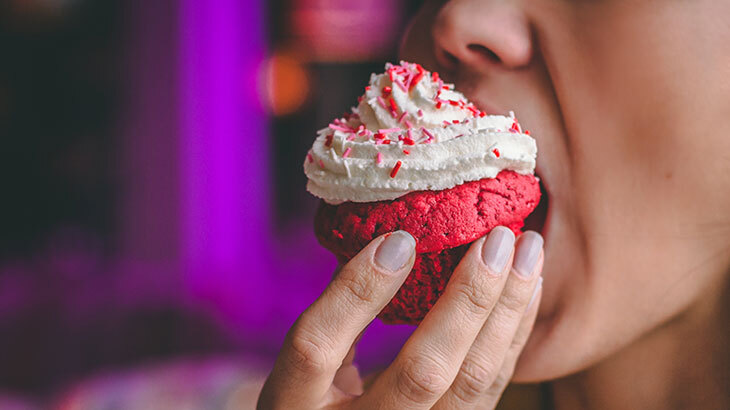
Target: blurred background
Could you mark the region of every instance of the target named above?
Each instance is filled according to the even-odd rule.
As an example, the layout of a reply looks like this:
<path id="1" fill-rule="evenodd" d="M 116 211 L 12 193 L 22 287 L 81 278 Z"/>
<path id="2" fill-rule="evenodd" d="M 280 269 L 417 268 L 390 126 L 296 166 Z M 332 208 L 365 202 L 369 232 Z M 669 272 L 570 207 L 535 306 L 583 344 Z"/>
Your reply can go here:
<path id="1" fill-rule="evenodd" d="M 335 258 L 318 245 L 311 229 L 316 200 L 307 193 L 301 164 L 317 130 L 355 103 L 372 72 L 381 71 L 384 63 L 395 59 L 399 36 L 420 2 L 411 0 L 216 0 L 147 1 L 143 0 L 4 0 L 0 2 L 0 388 L 0 409 L 214 409 L 241 408 L 269 369 L 287 329 L 324 288 L 335 266 Z M 365 335 L 357 359 L 366 372 L 388 363 L 412 329 L 406 326 L 385 326 L 376 321 Z"/>

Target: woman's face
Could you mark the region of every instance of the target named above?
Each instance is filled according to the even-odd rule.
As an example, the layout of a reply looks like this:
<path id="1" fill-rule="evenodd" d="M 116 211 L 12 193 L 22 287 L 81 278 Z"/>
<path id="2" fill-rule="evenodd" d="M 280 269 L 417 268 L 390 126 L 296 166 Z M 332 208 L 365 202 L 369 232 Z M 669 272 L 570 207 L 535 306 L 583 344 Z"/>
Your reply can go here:
<path id="1" fill-rule="evenodd" d="M 730 261 L 730 57 L 728 46 L 730 2 L 661 0 L 434 0 L 425 2 L 403 41 L 402 57 L 436 71 L 452 82 L 483 110 L 500 114 L 514 109 L 522 125 L 536 138 L 539 151 L 536 172 L 543 180 L 549 201 L 547 221 L 542 229 L 546 242 L 544 292 L 539 318 L 515 374 L 516 380 L 533 381 L 562 376 L 585 368 L 641 338 L 666 327 L 723 289 Z"/>

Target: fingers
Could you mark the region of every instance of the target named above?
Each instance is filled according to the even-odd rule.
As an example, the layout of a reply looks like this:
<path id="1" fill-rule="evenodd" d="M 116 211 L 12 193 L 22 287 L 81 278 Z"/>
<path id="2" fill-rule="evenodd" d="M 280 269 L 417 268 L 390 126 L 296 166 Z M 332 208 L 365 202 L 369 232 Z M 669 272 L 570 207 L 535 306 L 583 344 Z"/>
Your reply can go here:
<path id="1" fill-rule="evenodd" d="M 356 352 L 356 347 L 364 332 L 364 331 L 359 334 L 342 362 L 333 379 L 333 385 L 338 388 L 343 392 L 349 395 L 359 395 L 363 393 L 363 387 L 358 368 L 354 363 L 354 360 Z"/>
<path id="2" fill-rule="evenodd" d="M 493 230 L 486 239 L 475 241 L 454 272 L 444 293 L 406 343 L 394 362 L 376 381 L 372 388 L 360 399 L 370 407 L 430 408 L 449 387 L 456 376 L 462 361 L 497 301 L 508 277 L 508 272 L 514 249 L 514 235 L 508 228 L 498 227 Z"/>
<path id="3" fill-rule="evenodd" d="M 531 305 L 528 313 L 528 306 L 538 298 L 541 290 L 542 250 L 543 241 L 541 236 L 534 232 L 527 232 L 519 239 L 516 249 L 514 263 L 502 293 L 490 315 L 465 358 L 451 388 L 440 399 L 435 408 L 470 408 L 496 405 L 501 393 L 511 377 L 516 359 L 529 336 L 538 309 Z"/>
<path id="4" fill-rule="evenodd" d="M 540 279 L 534 298 L 528 308 L 505 358 L 499 373 L 495 381 L 484 396 L 481 403 L 489 403 L 492 407 L 499 401 L 505 389 L 511 380 L 519 357 L 532 331 L 538 312 L 538 308 L 542 295 L 542 279 Z"/>
<path id="5" fill-rule="evenodd" d="M 393 297 L 411 269 L 415 258 L 415 239 L 404 230 L 376 238 L 348 263 L 344 266 L 318 299 L 303 313 L 288 333 L 273 370 L 262 391 L 262 402 L 273 408 L 309 408 L 324 396 L 332 383 L 337 370 L 343 362 L 355 339 Z"/>

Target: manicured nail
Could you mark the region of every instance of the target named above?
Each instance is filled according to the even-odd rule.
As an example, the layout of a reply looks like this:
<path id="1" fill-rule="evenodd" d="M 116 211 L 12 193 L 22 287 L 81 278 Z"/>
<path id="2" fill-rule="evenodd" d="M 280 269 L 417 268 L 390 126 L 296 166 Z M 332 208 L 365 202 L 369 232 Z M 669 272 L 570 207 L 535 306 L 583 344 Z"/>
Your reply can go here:
<path id="1" fill-rule="evenodd" d="M 511 255 L 515 240 L 515 235 L 511 230 L 502 226 L 500 226 L 493 229 L 489 234 L 482 248 L 482 256 L 485 263 L 493 274 L 499 275 L 503 272 Z"/>
<path id="2" fill-rule="evenodd" d="M 536 298 L 541 289 L 542 289 L 543 277 L 539 277 L 538 282 L 529 302 L 527 308 L 528 311 L 535 301 Z"/>
<path id="3" fill-rule="evenodd" d="M 416 243 L 414 239 L 408 232 L 402 231 L 396 231 L 386 237 L 386 238 L 380 245 L 376 251 L 374 257 L 376 264 L 385 269 L 392 272 L 398 271 L 404 267 L 410 259 L 415 250 Z"/>
<path id="4" fill-rule="evenodd" d="M 534 271 L 542 250 L 544 241 L 542 237 L 539 233 L 533 231 L 529 231 L 522 234 L 515 252 L 515 256 L 513 265 L 513 269 L 521 276 L 527 278 L 531 276 Z"/>

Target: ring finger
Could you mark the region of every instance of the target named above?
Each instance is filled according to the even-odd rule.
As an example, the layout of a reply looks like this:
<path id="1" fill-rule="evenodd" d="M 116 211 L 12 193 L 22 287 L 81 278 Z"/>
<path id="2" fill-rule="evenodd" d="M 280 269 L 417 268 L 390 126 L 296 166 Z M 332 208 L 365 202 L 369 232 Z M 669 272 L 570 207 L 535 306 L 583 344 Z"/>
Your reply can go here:
<path id="1" fill-rule="evenodd" d="M 477 336 L 474 343 L 467 354 L 453 383 L 434 408 L 470 408 L 483 403 L 484 397 L 494 383 L 498 376 L 529 304 L 539 290 L 538 286 L 543 256 L 543 238 L 535 232 L 527 232 L 520 237 L 516 245 L 514 263 L 501 295 L 489 317 Z"/>

